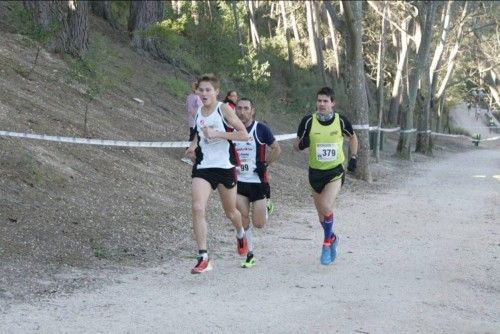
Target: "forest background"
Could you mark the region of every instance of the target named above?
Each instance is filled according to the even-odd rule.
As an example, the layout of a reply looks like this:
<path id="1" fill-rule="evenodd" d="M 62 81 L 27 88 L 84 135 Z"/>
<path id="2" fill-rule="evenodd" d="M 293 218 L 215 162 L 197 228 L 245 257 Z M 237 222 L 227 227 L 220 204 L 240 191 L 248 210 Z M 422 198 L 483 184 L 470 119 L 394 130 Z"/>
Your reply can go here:
<path id="1" fill-rule="evenodd" d="M 55 2 L 25 1 L 15 11 L 24 33 L 54 52 L 68 53 L 75 57 L 82 76 L 90 77 L 89 99 L 93 98 L 104 88 L 106 79 L 99 69 L 109 57 L 99 45 L 105 44 L 104 36 L 90 37 L 89 12 L 105 18 L 116 29 L 127 29 L 130 34 L 132 48 L 146 52 L 153 57 L 172 64 L 180 73 L 197 76 L 203 72 L 213 72 L 225 80 L 226 87 L 236 87 L 244 95 L 251 92 L 255 101 L 264 101 L 260 109 L 294 113 L 312 109 L 310 97 L 318 82 L 334 87 L 337 94 L 338 108 L 362 127 L 370 123 L 380 126 L 400 125 L 401 129 L 398 152 L 404 158 L 411 159 L 412 138 L 416 136 L 416 152 L 430 153 L 432 149 L 431 130 L 441 132 L 447 125 L 445 104 L 455 104 L 469 95 L 472 89 L 487 90 L 485 103 L 499 105 L 498 66 L 498 2 L 427 1 L 381 2 L 341 1 L 134 1 L 130 2 L 96 1 L 71 1 Z M 368 130 L 361 128 L 358 177 L 370 181 Z M 179 95 L 188 89 L 187 82 L 177 76 L 167 79 L 166 85 Z"/>

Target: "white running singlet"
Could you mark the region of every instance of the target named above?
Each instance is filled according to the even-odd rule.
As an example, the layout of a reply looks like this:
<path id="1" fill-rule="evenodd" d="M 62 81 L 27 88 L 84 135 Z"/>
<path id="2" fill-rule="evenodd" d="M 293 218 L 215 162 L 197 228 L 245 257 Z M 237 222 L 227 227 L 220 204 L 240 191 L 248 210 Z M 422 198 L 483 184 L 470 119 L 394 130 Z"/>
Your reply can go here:
<path id="1" fill-rule="evenodd" d="M 195 119 L 198 138 L 198 145 L 201 151 L 201 160 L 196 168 L 200 169 L 207 168 L 220 168 L 227 169 L 235 167 L 230 160 L 230 152 L 231 146 L 228 140 L 219 138 L 211 139 L 205 138 L 202 128 L 208 127 L 221 132 L 226 132 L 226 127 L 230 127 L 225 121 L 220 109 L 221 103 L 219 101 L 216 107 L 208 116 L 203 116 L 202 111 L 202 107 L 199 107 Z"/>

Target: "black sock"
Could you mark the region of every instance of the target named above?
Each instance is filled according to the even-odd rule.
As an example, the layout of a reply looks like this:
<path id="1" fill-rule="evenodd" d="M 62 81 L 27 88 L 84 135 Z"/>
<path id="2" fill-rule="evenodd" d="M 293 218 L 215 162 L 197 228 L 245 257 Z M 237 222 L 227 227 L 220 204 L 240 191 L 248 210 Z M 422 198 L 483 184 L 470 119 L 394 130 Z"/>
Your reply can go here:
<path id="1" fill-rule="evenodd" d="M 208 258 L 208 254 L 207 250 L 199 250 L 199 257 L 204 257 L 202 258 L 206 259 Z"/>

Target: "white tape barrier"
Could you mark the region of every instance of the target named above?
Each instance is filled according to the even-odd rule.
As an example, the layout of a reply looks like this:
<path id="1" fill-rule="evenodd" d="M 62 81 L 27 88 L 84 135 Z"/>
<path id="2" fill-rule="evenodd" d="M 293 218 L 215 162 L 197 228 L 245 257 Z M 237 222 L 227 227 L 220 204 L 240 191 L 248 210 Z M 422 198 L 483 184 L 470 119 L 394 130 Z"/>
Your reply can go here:
<path id="1" fill-rule="evenodd" d="M 358 130 L 368 130 L 366 129 L 370 130 L 370 128 L 369 124 L 365 124 L 363 125 L 352 125 L 353 129 Z"/>
<path id="2" fill-rule="evenodd" d="M 459 138 L 457 137 L 461 137 L 474 141 L 480 141 L 478 142 L 487 141 L 491 141 L 500 139 L 500 136 L 481 139 L 477 140 L 476 138 L 468 136 L 462 135 L 456 135 L 448 134 L 433 132 L 430 130 L 419 131 L 416 129 L 401 130 L 400 127 L 392 128 L 379 128 L 378 126 L 369 127 L 370 132 L 371 131 L 379 130 L 382 132 L 395 132 L 399 131 L 403 133 L 411 133 L 415 132 L 420 133 L 429 133 L 436 136 L 452 137 Z M 353 129 L 366 129 L 366 125 L 353 125 Z M 484 128 L 489 128 L 487 127 L 481 127 Z"/>
<path id="3" fill-rule="evenodd" d="M 77 144 L 98 145 L 110 146 L 133 147 L 163 148 L 175 148 L 188 147 L 190 142 L 151 142 L 131 141 L 113 140 L 93 139 L 69 137 L 54 136 L 34 134 L 5 131 L 0 131 L 0 136 L 14 137 L 59 142 L 73 143 Z"/>
<path id="4" fill-rule="evenodd" d="M 8 137 L 25 138 L 39 140 L 79 144 L 109 146 L 128 147 L 163 148 L 184 148 L 190 145 L 189 141 L 166 142 L 154 142 L 132 141 L 115 140 L 93 139 L 70 137 L 55 136 L 13 132 L 0 130 L 0 136 Z M 379 130 L 383 132 L 394 132 L 399 131 L 408 133 L 411 132 L 417 132 L 417 129 L 401 130 L 399 127 L 386 129 L 377 127 L 371 127 L 368 125 L 353 125 L 354 130 L 355 129 Z M 451 137 L 462 137 L 476 141 L 478 139 L 463 135 L 455 135 L 432 132 L 429 130 L 418 133 L 430 133 L 433 135 Z M 296 138 L 297 134 L 294 133 L 290 134 L 275 135 L 275 139 L 278 141 L 282 141 Z M 478 140 L 480 141 L 491 141 L 500 139 L 500 136 L 488 138 Z"/>
<path id="5" fill-rule="evenodd" d="M 297 138 L 297 134 L 293 133 L 291 134 L 289 134 L 275 135 L 275 139 L 278 141 L 289 140 L 289 139 L 293 139 Z"/>
<path id="6" fill-rule="evenodd" d="M 180 148 L 189 147 L 190 143 L 188 141 L 166 142 L 151 142 L 133 141 L 113 140 L 93 139 L 70 137 L 55 136 L 34 134 L 13 132 L 9 131 L 0 131 L 0 136 L 32 139 L 50 141 L 80 144 L 108 146 L 131 147 L 162 148 Z M 281 141 L 296 138 L 296 134 L 284 134 L 282 135 L 276 135 L 275 137 L 277 141 Z"/>
<path id="7" fill-rule="evenodd" d="M 390 128 L 381 128 L 377 126 L 370 126 L 367 124 L 363 125 L 352 125 L 353 129 L 358 130 L 364 130 L 368 129 L 370 131 L 380 130 L 382 132 L 395 132 L 400 130 L 400 127 Z"/>

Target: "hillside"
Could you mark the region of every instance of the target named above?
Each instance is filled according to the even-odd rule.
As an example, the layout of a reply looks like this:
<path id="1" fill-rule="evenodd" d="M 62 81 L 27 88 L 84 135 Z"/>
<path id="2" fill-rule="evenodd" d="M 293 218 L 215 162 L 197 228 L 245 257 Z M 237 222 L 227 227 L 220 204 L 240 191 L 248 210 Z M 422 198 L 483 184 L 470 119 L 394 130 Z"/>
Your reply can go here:
<path id="1" fill-rule="evenodd" d="M 71 273 L 80 270 L 149 265 L 163 261 L 172 256 L 191 256 L 194 252 L 191 230 L 190 195 L 190 167 L 179 160 L 184 149 L 143 149 L 79 145 L 0 137 L 0 296 L 9 299 L 84 286 L 91 283 L 74 278 Z M 186 141 L 187 128 L 184 113 L 184 97 L 171 96 L 161 84 L 164 78 L 175 75 L 169 64 L 163 64 L 129 50 L 125 34 L 110 29 L 104 22 L 94 19 L 94 32 L 107 36 L 120 57 L 106 69 L 108 76 L 120 78 L 124 68 L 133 71 L 128 79 L 115 82 L 114 86 L 97 97 L 89 106 L 87 129 L 89 138 L 148 141 Z M 75 137 L 84 137 L 85 86 L 71 80 L 72 73 L 67 60 L 41 50 L 36 68 L 27 80 L 26 74 L 32 66 L 37 48 L 30 47 L 24 37 L 4 30 L 0 35 L 0 130 Z M 272 175 L 275 190 L 272 195 L 280 198 L 277 204 L 286 203 L 292 205 L 302 200 L 292 195 L 305 189 L 303 156 L 292 155 L 287 143 L 283 143 L 284 152 Z M 211 245 L 229 242 L 230 226 L 220 210 L 218 202 L 214 195 L 210 205 L 210 241 Z M 287 119 L 285 115 L 273 115 L 271 124 L 276 134 L 293 131 L 300 118 Z M 139 98 L 146 102 L 141 107 L 132 99 Z M 187 84 L 194 78 L 185 76 Z M 56 282 L 59 276 L 63 282 Z"/>
<path id="2" fill-rule="evenodd" d="M 191 230 L 190 195 L 190 167 L 179 160 L 183 149 L 142 149 L 79 145 L 0 137 L 0 299 L 4 302 L 68 291 L 106 282 L 108 273 L 140 266 L 151 266 L 166 262 L 172 257 L 191 257 L 196 252 Z M 194 78 L 176 73 L 172 67 L 131 51 L 125 34 L 111 29 L 105 23 L 93 18 L 93 34 L 99 33 L 107 37 L 109 46 L 120 55 L 105 70 L 108 76 L 116 78 L 112 87 L 99 95 L 89 106 L 87 136 L 91 138 L 148 141 L 185 141 L 187 132 L 184 116 L 184 98 L 169 94 L 162 83 L 165 78 L 177 75 L 189 82 Z M 1 25 L 0 42 L 0 130 L 75 137 L 83 137 L 87 86 L 74 82 L 68 59 L 41 51 L 36 69 L 27 77 L 36 55 L 36 48 L 30 46 L 22 36 L 10 32 Z M 289 142 L 282 142 L 283 154 L 271 173 L 273 194 L 278 208 L 273 224 L 285 224 L 293 217 L 292 208 L 312 204 L 306 182 L 305 155 L 293 153 Z M 343 190 L 345 194 L 356 191 L 374 191 L 407 176 L 412 167 L 410 163 L 398 161 L 391 157 L 396 140 L 389 138 L 383 155 L 384 161 L 372 167 L 375 181 L 371 185 L 349 178 Z M 210 223 L 209 242 L 214 249 L 231 246 L 233 231 L 222 213 L 216 196 L 212 196 L 208 217 Z M 275 114 L 265 110 L 266 119 L 276 134 L 293 133 L 302 115 Z M 132 99 L 137 97 L 145 102 L 142 107 Z M 426 160 L 430 158 L 418 156 L 415 160 Z M 123 78 L 124 68 L 131 73 Z"/>

